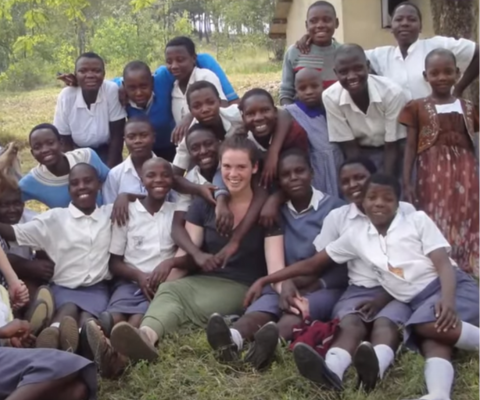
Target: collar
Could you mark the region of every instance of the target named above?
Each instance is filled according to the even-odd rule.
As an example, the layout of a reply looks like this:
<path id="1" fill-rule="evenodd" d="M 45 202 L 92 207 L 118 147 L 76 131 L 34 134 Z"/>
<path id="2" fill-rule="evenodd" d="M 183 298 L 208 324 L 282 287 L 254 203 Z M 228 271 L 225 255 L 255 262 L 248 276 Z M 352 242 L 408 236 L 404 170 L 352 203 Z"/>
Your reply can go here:
<path id="1" fill-rule="evenodd" d="M 366 218 L 365 214 L 360 210 L 358 208 L 354 203 L 351 203 L 349 206 L 349 211 L 348 209 L 347 217 L 352 220 L 358 217 L 365 218 Z"/>
<path id="2" fill-rule="evenodd" d="M 295 103 L 299 109 L 300 108 L 309 118 L 315 118 L 323 115 L 324 116 L 326 115 L 325 110 L 323 107 L 313 108 L 311 108 L 307 106 L 302 102 L 296 99 Z"/>
<path id="3" fill-rule="evenodd" d="M 312 194 L 310 202 L 307 208 L 306 209 L 299 212 L 295 209 L 291 201 L 290 200 L 287 202 L 287 206 L 294 214 L 299 215 L 303 214 L 311 210 L 317 211 L 320 203 L 325 197 L 325 194 L 320 191 L 316 189 L 312 186 Z"/>
<path id="4" fill-rule="evenodd" d="M 407 57 L 412 53 L 416 50 L 415 49 L 419 46 L 420 39 L 416 39 L 418 40 L 411 44 L 407 51 Z M 399 46 L 396 46 L 394 52 L 394 57 L 398 59 L 402 59 L 403 61 L 403 57 L 400 49 Z"/>
<path id="5" fill-rule="evenodd" d="M 149 213 L 139 199 L 137 199 L 133 204 L 137 211 L 138 211 L 142 213 Z M 165 204 L 166 204 L 167 200 L 165 198 L 164 202 L 158 212 L 153 215 L 156 215 L 163 212 Z"/>
<path id="6" fill-rule="evenodd" d="M 382 103 L 382 99 L 378 90 L 376 86 L 375 78 L 373 78 L 369 73 L 367 81 L 367 85 L 370 103 Z M 340 97 L 340 106 L 345 105 L 349 105 L 354 111 L 360 112 L 357 106 L 352 99 L 348 91 L 342 87 L 342 91 Z"/>
<path id="7" fill-rule="evenodd" d="M 403 213 L 399 212 L 398 208 L 396 214 L 387 231 L 387 234 L 394 230 L 401 222 L 403 218 Z M 369 222 L 369 224 L 368 233 L 374 235 L 379 235 L 378 231 L 374 225 L 372 224 L 374 223 Z"/>
<path id="8" fill-rule="evenodd" d="M 123 163 L 124 163 L 124 172 L 134 172 L 135 175 L 138 175 L 134 166 L 130 154 L 125 160 Z M 156 156 L 152 151 L 152 158 L 156 157 Z"/>
<path id="9" fill-rule="evenodd" d="M 79 219 L 85 217 L 90 218 L 90 217 L 96 221 L 98 221 L 99 218 L 98 213 L 99 207 L 98 209 L 98 205 L 91 215 L 87 215 L 84 213 L 70 202 L 68 209 L 70 213 L 74 219 Z"/>
<path id="10" fill-rule="evenodd" d="M 185 94 L 185 96 L 189 86 L 196 81 L 196 74 L 198 69 L 199 68 L 195 66 L 189 78 L 186 89 Z M 175 79 L 174 86 L 175 89 L 179 88 L 179 84 L 177 79 Z"/>
<path id="11" fill-rule="evenodd" d="M 136 109 L 146 111 L 144 112 L 148 113 L 153 103 L 155 98 L 155 94 L 153 90 L 150 98 L 148 102 L 147 103 L 146 107 L 140 107 L 134 102 L 130 100 L 129 99 L 129 104 L 131 107 Z"/>
<path id="12" fill-rule="evenodd" d="M 81 88 L 78 87 L 77 90 L 76 100 L 75 105 L 77 108 L 88 108 L 84 99 Z M 97 96 L 96 101 L 92 104 L 97 104 L 102 102 L 103 100 L 104 87 L 105 81 L 100 87 Z"/>

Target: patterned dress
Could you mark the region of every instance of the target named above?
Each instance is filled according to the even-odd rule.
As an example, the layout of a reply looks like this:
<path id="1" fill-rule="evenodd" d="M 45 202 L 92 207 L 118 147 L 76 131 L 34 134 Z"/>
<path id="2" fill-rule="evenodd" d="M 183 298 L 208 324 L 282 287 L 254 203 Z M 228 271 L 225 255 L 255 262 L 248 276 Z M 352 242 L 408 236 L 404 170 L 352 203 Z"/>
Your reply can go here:
<path id="1" fill-rule="evenodd" d="M 458 100 L 450 106 L 457 106 L 457 111 L 439 111 L 430 97 L 414 100 L 406 105 L 399 118 L 400 123 L 418 129 L 417 160 L 416 158 L 417 178 L 416 191 L 419 209 L 423 210 L 434 220 L 445 236 L 452 247 L 451 256 L 464 271 L 478 276 L 479 268 L 479 187 L 478 164 L 474 148 L 475 134 L 478 130 L 478 112 L 471 103 L 465 100 Z"/>
<path id="2" fill-rule="evenodd" d="M 5 240 L 1 237 L 0 238 L 0 246 L 2 250 L 3 250 L 6 254 L 8 250 L 8 246 Z M 0 285 L 8 289 L 8 286 L 5 278 L 1 272 L 0 273 Z"/>

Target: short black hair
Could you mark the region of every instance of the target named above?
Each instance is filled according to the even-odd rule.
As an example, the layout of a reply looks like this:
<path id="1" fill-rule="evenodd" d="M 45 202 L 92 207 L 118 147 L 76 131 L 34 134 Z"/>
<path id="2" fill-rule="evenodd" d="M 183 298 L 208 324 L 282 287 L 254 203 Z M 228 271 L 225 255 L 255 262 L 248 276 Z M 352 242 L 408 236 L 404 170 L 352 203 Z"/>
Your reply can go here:
<path id="1" fill-rule="evenodd" d="M 218 90 L 215 85 L 208 81 L 202 81 L 197 81 L 190 85 L 189 86 L 187 90 L 186 95 L 187 104 L 190 106 L 190 97 L 193 92 L 198 91 L 204 89 L 211 89 L 212 91 L 219 100 L 221 100 Z"/>
<path id="2" fill-rule="evenodd" d="M 242 135 L 236 134 L 225 139 L 222 143 L 219 150 L 219 159 L 221 159 L 224 153 L 228 150 L 241 150 L 247 152 L 251 162 L 254 166 L 259 160 L 259 151 L 257 147 L 253 141 Z"/>
<path id="3" fill-rule="evenodd" d="M 391 16 L 393 19 L 396 12 L 400 7 L 407 6 L 414 8 L 418 16 L 420 22 L 422 22 L 422 14 L 419 7 L 415 4 L 409 1 L 403 1 L 395 6 L 392 11 L 391 14 Z"/>
<path id="4" fill-rule="evenodd" d="M 86 52 L 79 55 L 75 62 L 75 69 L 76 69 L 78 61 L 83 58 L 94 59 L 96 59 L 100 61 L 102 65 L 103 69 L 105 69 L 105 63 L 102 57 L 100 57 L 97 53 L 91 52 Z"/>
<path id="5" fill-rule="evenodd" d="M 200 123 L 196 123 L 189 128 L 185 137 L 185 139 L 187 143 L 187 148 L 188 146 L 188 140 L 192 133 L 196 132 L 197 131 L 206 131 L 210 133 L 217 141 L 218 139 L 214 132 L 211 128 Z"/>
<path id="6" fill-rule="evenodd" d="M 28 138 L 30 144 L 32 134 L 36 131 L 42 129 L 48 129 L 52 131 L 58 140 L 62 139 L 61 138 L 61 136 L 58 130 L 53 124 L 47 123 L 42 123 L 33 127 L 30 132 Z"/>
<path id="7" fill-rule="evenodd" d="M 98 172 L 96 168 L 92 165 L 88 163 L 82 162 L 75 164 L 71 169 L 69 175 L 70 176 L 76 169 L 84 167 L 91 170 L 94 174 L 96 178 L 100 181 L 99 173 Z"/>
<path id="8" fill-rule="evenodd" d="M 330 2 L 321 0 L 323 1 L 317 1 L 310 5 L 307 11 L 307 16 L 308 14 L 312 8 L 319 7 L 327 7 L 331 9 L 336 17 L 337 16 L 335 7 Z"/>
<path id="9" fill-rule="evenodd" d="M 304 151 L 298 148 L 294 147 L 292 147 L 282 152 L 279 157 L 278 162 L 278 166 L 280 165 L 282 161 L 288 157 L 293 156 L 295 156 L 301 158 L 310 169 L 312 169 L 312 167 L 309 155 Z"/>
<path id="10" fill-rule="evenodd" d="M 453 63 L 457 66 L 457 61 L 455 56 L 453 52 L 447 49 L 443 48 L 436 48 L 428 53 L 425 59 L 425 70 L 427 69 L 427 65 L 430 59 L 435 56 L 439 55 L 440 56 L 444 56 L 448 58 L 452 59 Z"/>
<path id="11" fill-rule="evenodd" d="M 356 164 L 362 165 L 369 173 L 373 175 L 377 173 L 377 168 L 374 162 L 370 159 L 366 157 L 364 157 L 358 156 L 360 157 L 356 157 L 350 158 L 346 160 L 341 164 L 339 168 L 339 172 L 341 172 L 342 171 L 344 167 Z"/>
<path id="12" fill-rule="evenodd" d="M 187 51 L 192 57 L 196 57 L 196 50 L 195 45 L 192 39 L 188 37 L 184 36 L 179 36 L 172 39 L 167 43 L 166 48 L 170 47 L 174 47 L 181 46 L 185 47 Z"/>
<path id="13" fill-rule="evenodd" d="M 365 195 L 370 185 L 375 184 L 384 186 L 388 186 L 392 188 L 398 200 L 400 200 L 401 192 L 401 187 L 398 179 L 393 176 L 381 173 L 375 173 L 368 178 L 363 189 L 363 195 Z"/>
<path id="14" fill-rule="evenodd" d="M 133 123 L 142 123 L 146 124 L 150 127 L 153 132 L 154 130 L 154 129 L 149 117 L 146 115 L 137 115 L 128 119 L 128 120 L 125 125 L 125 127 Z"/>
<path id="15" fill-rule="evenodd" d="M 148 75 L 152 75 L 150 67 L 144 62 L 139 60 L 135 60 L 130 62 L 126 64 L 123 70 L 123 77 L 125 78 L 126 74 L 131 71 L 145 71 Z"/>
<path id="16" fill-rule="evenodd" d="M 349 53 L 358 53 L 367 64 L 368 61 L 365 52 L 365 51 L 361 45 L 353 43 L 346 43 L 348 44 L 343 44 L 338 47 L 335 52 L 334 57 L 334 61 L 336 61 L 339 56 Z"/>
<path id="17" fill-rule="evenodd" d="M 267 98 L 272 105 L 274 107 L 275 107 L 275 103 L 273 98 L 271 94 L 266 90 L 262 88 L 253 88 L 245 93 L 242 97 L 239 103 L 238 108 L 239 110 L 243 112 L 244 110 L 245 103 L 250 97 L 257 96 L 263 96 Z"/>

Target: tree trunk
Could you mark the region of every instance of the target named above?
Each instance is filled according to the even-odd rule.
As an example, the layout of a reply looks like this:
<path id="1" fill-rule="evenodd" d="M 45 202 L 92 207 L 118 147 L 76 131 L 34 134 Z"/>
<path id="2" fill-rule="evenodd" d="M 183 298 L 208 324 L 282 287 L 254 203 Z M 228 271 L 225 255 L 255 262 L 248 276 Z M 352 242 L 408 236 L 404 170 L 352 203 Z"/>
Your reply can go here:
<path id="1" fill-rule="evenodd" d="M 447 36 L 458 38 L 462 37 L 478 42 L 478 22 L 479 0 L 430 0 L 434 29 L 436 35 Z M 478 105 L 479 99 L 479 84 L 478 79 L 465 90 L 464 97 L 469 99 Z"/>
<path id="2" fill-rule="evenodd" d="M 209 32 L 209 28 L 210 20 L 209 15 L 208 13 L 204 13 L 203 25 L 204 29 L 204 34 L 206 41 L 207 45 L 208 44 L 210 43 Z"/>

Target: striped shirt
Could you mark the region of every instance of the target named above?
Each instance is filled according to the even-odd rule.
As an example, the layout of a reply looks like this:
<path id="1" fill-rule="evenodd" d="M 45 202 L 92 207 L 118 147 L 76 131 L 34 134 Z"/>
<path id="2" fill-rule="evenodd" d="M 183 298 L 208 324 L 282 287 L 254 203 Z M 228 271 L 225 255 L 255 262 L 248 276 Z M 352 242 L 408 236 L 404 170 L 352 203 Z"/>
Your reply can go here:
<path id="1" fill-rule="evenodd" d="M 286 51 L 283 64 L 282 73 L 282 80 L 280 90 L 280 100 L 285 99 L 293 101 L 295 96 L 295 73 L 302 68 L 313 68 L 322 71 L 322 75 L 324 88 L 326 88 L 337 81 L 336 75 L 334 71 L 334 56 L 336 49 L 341 45 L 334 40 L 331 46 L 325 47 L 320 47 L 312 44 L 308 54 L 302 54 L 294 44 Z"/>

